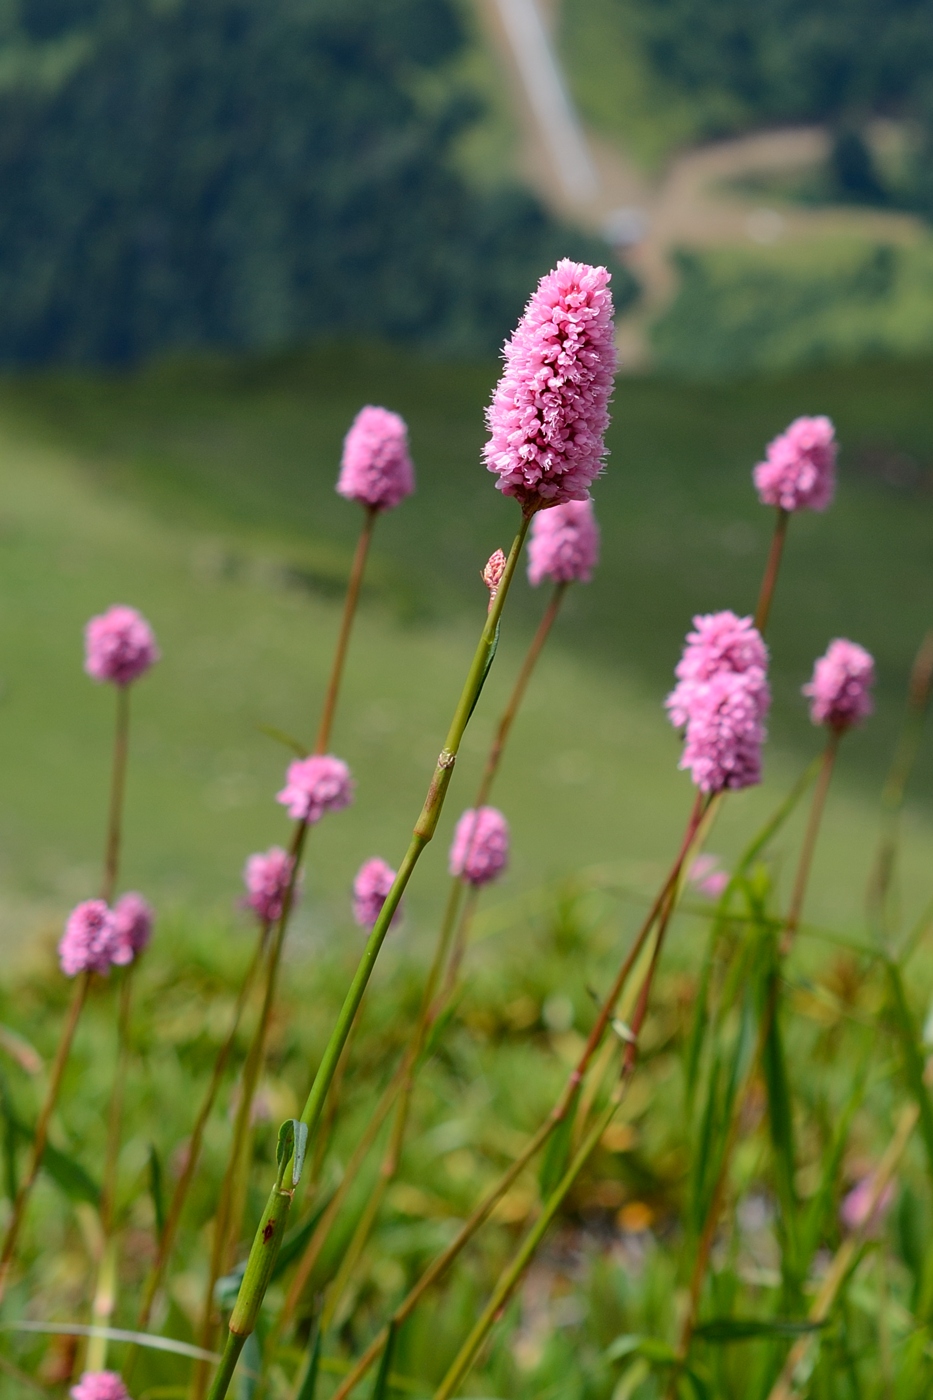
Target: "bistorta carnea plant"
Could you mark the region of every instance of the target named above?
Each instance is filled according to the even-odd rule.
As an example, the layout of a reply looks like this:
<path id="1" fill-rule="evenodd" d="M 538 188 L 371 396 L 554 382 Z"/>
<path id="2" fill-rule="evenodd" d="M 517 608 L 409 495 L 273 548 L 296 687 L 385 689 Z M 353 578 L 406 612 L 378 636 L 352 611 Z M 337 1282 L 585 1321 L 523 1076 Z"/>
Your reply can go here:
<path id="1" fill-rule="evenodd" d="M 933 1105 L 901 970 L 924 930 L 897 941 L 891 832 L 873 879 L 873 940 L 839 976 L 839 1000 L 857 1022 L 860 990 L 880 968 L 892 1010 L 885 1030 L 904 1059 L 903 1086 L 887 1055 L 879 1079 L 890 1105 L 888 1141 L 867 1154 L 856 1131 L 870 1087 L 874 1036 L 837 1120 L 824 1104 L 822 1174 L 800 1174 L 794 1114 L 807 1098 L 788 1057 L 787 1026 L 807 988 L 792 985 L 791 954 L 805 935 L 808 889 L 840 747 L 872 715 L 875 660 L 859 643 L 835 638 L 801 689 L 823 748 L 739 858 L 724 863 L 703 849 L 720 811 L 762 783 L 770 706 L 768 627 L 791 517 L 802 510 L 825 512 L 834 500 L 837 445 L 828 417 L 800 417 L 770 443 L 753 476 L 760 502 L 777 512 L 758 597 L 693 617 L 664 707 L 682 742 L 684 825 L 659 885 L 592 994 L 593 1008 L 579 1033 L 550 1027 L 550 1108 L 525 1134 L 497 1144 L 497 1171 L 466 1180 L 463 1208 L 419 1244 L 417 1269 L 395 1275 L 388 1294 L 361 1287 L 362 1269 L 411 1151 L 418 1096 L 466 993 L 478 912 L 521 849 L 523 833 L 491 799 L 526 695 L 564 602 L 600 565 L 596 506 L 616 367 L 609 271 L 564 259 L 540 281 L 504 351 L 504 369 L 488 410 L 484 464 L 516 517 L 513 544 L 475 562 L 477 645 L 407 844 L 361 861 L 346 904 L 358 929 L 348 986 L 307 1072 L 308 1098 L 268 1141 L 277 1039 L 287 1014 L 288 932 L 301 888 L 312 924 L 317 830 L 367 800 L 367 777 L 331 751 L 334 728 L 373 531 L 381 514 L 402 506 L 416 486 L 405 421 L 386 407 L 364 406 L 346 434 L 336 491 L 363 514 L 313 746 L 294 741 L 282 787 L 268 793 L 269 820 L 291 821 L 290 838 L 245 858 L 239 920 L 252 926 L 253 955 L 225 1013 L 215 1061 L 176 1156 L 168 1199 L 157 1182 L 151 1246 L 138 1269 L 117 1189 L 138 1146 L 124 1142 L 125 1084 L 134 1055 L 132 979 L 152 940 L 156 913 L 141 893 L 120 889 L 131 691 L 160 657 L 153 630 L 139 612 L 120 604 L 89 622 L 85 670 L 116 694 L 116 726 L 101 881 L 65 918 L 57 952 L 72 997 L 4 1229 L 0 1295 L 18 1275 L 23 1234 L 84 1006 L 114 987 L 116 1046 L 100 1190 L 83 1226 L 96 1251 L 80 1318 L 61 1326 L 82 1338 L 67 1375 L 73 1400 L 153 1400 L 176 1389 L 139 1379 L 144 1353 L 174 1351 L 193 1399 L 223 1400 L 236 1376 L 257 1400 L 342 1400 L 357 1395 L 488 1393 L 470 1374 L 513 1320 L 510 1304 L 531 1269 L 539 1283 L 554 1266 L 544 1242 L 581 1214 L 579 1193 L 601 1152 L 632 1153 L 658 1108 L 648 1092 L 636 1122 L 631 1089 L 666 1030 L 655 1017 L 673 921 L 681 906 L 710 927 L 685 996 L 683 1150 L 667 1151 L 668 1177 L 632 1156 L 631 1179 L 648 1180 L 670 1223 L 652 1237 L 648 1205 L 586 1248 L 619 1250 L 635 1291 L 669 1245 L 664 1315 L 594 1354 L 575 1353 L 575 1384 L 534 1390 L 604 1400 L 654 1396 L 803 1396 L 831 1352 L 846 1309 L 867 1297 L 916 1123 L 933 1173 Z M 387 993 L 374 971 L 391 927 L 398 947 L 403 898 L 437 829 L 469 726 L 500 644 L 510 644 L 503 617 L 527 539 L 529 584 L 551 587 L 488 743 L 475 791 L 464 793 L 447 857 L 447 891 L 417 992 L 379 1057 L 395 1056 L 363 1115 L 343 1101 L 342 1081 L 370 1007 Z M 921 1395 L 930 1375 L 927 1277 L 885 1323 L 888 1349 L 914 1326 L 922 1344 L 901 1350 L 905 1400 Z M 400 1373 L 406 1324 L 456 1286 L 458 1264 L 471 1292 L 440 1331 L 430 1375 Z M 900 809 L 933 671 L 922 647 L 911 684 L 908 722 L 885 798 L 892 823 Z M 198 1215 L 198 1257 L 179 1262 L 179 1228 Z M 775 1221 L 753 1270 L 746 1240 L 758 1220 Z M 198 1296 L 190 1337 L 178 1336 L 178 1300 Z M 775 883 L 767 856 L 778 837 L 789 890 Z M 734 1372 L 731 1344 L 751 1347 L 755 1367 Z M 498 1242 L 482 1256 L 477 1238 L 495 1228 Z M 236 1087 L 224 1117 L 226 1077 L 237 1067 Z M 452 1104 L 458 1134 L 468 1119 L 467 1104 Z M 222 1171 L 204 1164 L 223 1150 Z M 677 1218 L 664 1196 L 684 1201 Z"/>

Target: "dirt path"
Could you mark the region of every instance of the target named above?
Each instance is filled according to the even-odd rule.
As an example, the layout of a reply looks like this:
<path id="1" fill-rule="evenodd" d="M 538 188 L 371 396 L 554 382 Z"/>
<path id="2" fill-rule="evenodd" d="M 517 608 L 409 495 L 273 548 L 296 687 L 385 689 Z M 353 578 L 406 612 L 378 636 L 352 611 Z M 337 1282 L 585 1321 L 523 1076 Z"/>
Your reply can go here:
<path id="1" fill-rule="evenodd" d="M 678 246 L 768 245 L 849 235 L 904 244 L 924 237 L 924 225 L 909 215 L 842 207 L 764 207 L 727 186 L 744 175 L 787 171 L 817 164 L 828 155 L 828 134 L 820 127 L 801 127 L 760 132 L 687 150 L 677 155 L 658 178 L 649 178 L 619 146 L 583 128 L 570 98 L 550 38 L 551 0 L 475 0 L 483 26 L 503 69 L 521 134 L 520 170 L 553 209 L 612 238 L 644 287 L 639 308 L 621 322 L 619 336 L 623 360 L 634 369 L 649 358 L 645 329 L 676 293 L 676 276 L 669 254 Z"/>

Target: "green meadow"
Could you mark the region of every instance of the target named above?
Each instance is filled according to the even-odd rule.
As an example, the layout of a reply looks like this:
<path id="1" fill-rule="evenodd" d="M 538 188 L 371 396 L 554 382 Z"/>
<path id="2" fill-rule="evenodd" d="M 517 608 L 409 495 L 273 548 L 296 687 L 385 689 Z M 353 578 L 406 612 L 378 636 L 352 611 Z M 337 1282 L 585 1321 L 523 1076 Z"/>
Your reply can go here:
<path id="1" fill-rule="evenodd" d="M 83 676 L 81 630 L 88 615 L 120 600 L 142 608 L 156 627 L 165 658 L 134 695 L 134 741 L 128 800 L 125 879 L 168 907 L 223 913 L 233 908 L 245 855 L 287 837 L 287 819 L 273 800 L 290 754 L 263 727 L 305 739 L 313 734 L 359 514 L 333 492 L 342 436 L 361 403 L 385 403 L 407 416 L 419 478 L 418 495 L 380 522 L 333 745 L 357 775 L 356 805 L 314 832 L 302 926 L 323 936 L 347 923 L 347 890 L 358 863 L 375 852 L 397 861 L 405 845 L 485 610 L 479 571 L 493 548 L 508 545 L 517 515 L 482 467 L 483 413 L 497 365 L 429 362 L 389 349 L 338 346 L 275 360 L 170 362 L 135 375 L 46 375 L 5 379 L 0 388 L 0 925 L 8 949 L 41 926 L 51 938 L 70 904 L 95 890 L 106 796 L 113 697 Z M 933 618 L 930 576 L 933 509 L 933 402 L 930 363 L 883 363 L 731 385 L 685 385 L 658 377 L 619 379 L 608 469 L 596 492 L 604 556 L 594 583 L 573 591 L 533 685 L 496 793 L 514 828 L 513 866 L 488 907 L 590 866 L 632 891 L 647 890 L 670 856 L 691 797 L 662 704 L 691 614 L 704 609 L 752 610 L 772 523 L 755 498 L 748 475 L 766 441 L 798 413 L 829 412 L 842 440 L 839 498 L 830 513 L 794 520 L 773 621 L 774 707 L 766 786 L 729 803 L 710 846 L 728 857 L 819 746 L 798 690 L 830 637 L 847 634 L 873 650 L 879 669 L 878 714 L 847 741 L 817 866 L 812 918 L 856 928 L 877 827 L 877 796 L 897 736 L 910 657 Z M 470 797 L 491 728 L 545 599 L 522 583 L 508 609 L 496 665 L 471 729 L 438 838 L 410 892 L 408 929 L 428 931 L 441 892 L 450 827 Z M 904 896 L 912 906 L 928 892 L 931 760 L 919 764 L 905 828 Z"/>

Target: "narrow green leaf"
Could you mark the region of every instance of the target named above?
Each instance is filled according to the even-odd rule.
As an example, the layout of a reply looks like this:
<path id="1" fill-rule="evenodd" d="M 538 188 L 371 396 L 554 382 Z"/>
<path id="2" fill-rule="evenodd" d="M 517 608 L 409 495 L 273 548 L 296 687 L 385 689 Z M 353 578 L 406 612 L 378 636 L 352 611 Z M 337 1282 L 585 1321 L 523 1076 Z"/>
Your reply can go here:
<path id="1" fill-rule="evenodd" d="M 924 1080 L 924 1060 L 920 1050 L 920 1037 L 908 1004 L 900 970 L 891 960 L 885 960 L 891 994 L 891 1008 L 895 1027 L 901 1044 L 908 1087 L 917 1104 L 920 1116 L 919 1125 L 926 1153 L 928 1170 L 933 1180 L 933 1104 Z"/>
<path id="2" fill-rule="evenodd" d="M 576 1091 L 564 1117 L 550 1137 L 545 1149 L 539 1169 L 539 1187 L 542 1199 L 546 1201 L 561 1180 L 569 1162 L 572 1145 L 573 1121 L 578 1101 L 578 1095 Z"/>
<path id="3" fill-rule="evenodd" d="M 301 758 L 307 758 L 311 750 L 298 740 L 276 727 L 258 723 L 256 727 L 258 731 L 293 751 Z"/>
<path id="4" fill-rule="evenodd" d="M 47 1141 L 42 1162 L 43 1169 L 72 1201 L 85 1201 L 95 1206 L 99 1205 L 100 1189 L 83 1166 L 76 1160 Z M 17 1135 L 29 1143 L 34 1139 L 34 1132 L 16 1114 L 8 1100 L 4 1100 L 4 1111 Z"/>
<path id="5" fill-rule="evenodd" d="M 304 1371 L 294 1400 L 315 1400 L 315 1395 L 320 1365 L 321 1343 L 320 1317 L 316 1317 L 305 1355 L 306 1359 L 303 1363 Z"/>
<path id="6" fill-rule="evenodd" d="M 291 1162 L 291 1183 L 293 1187 L 297 1186 L 303 1166 L 308 1138 L 308 1126 L 300 1120 L 289 1119 L 280 1126 L 276 1150 L 276 1161 L 279 1172 L 279 1182 L 281 1186 L 287 1165 Z"/>
<path id="7" fill-rule="evenodd" d="M 388 1334 L 372 1393 L 372 1400 L 387 1400 L 390 1384 L 390 1376 L 397 1332 L 397 1324 L 391 1319 L 388 1329 Z"/>
<path id="8" fill-rule="evenodd" d="M 501 624 L 501 620 L 497 624 L 495 633 L 486 658 L 483 673 L 473 699 L 468 718 L 471 718 L 477 704 L 490 671 L 498 648 Z"/>
<path id="9" fill-rule="evenodd" d="M 157 1239 L 161 1239 L 164 1230 L 165 1220 L 165 1214 L 163 1190 L 163 1177 L 161 1164 L 157 1150 L 154 1144 L 150 1142 L 148 1163 L 149 1169 L 149 1189 L 154 1209 Z"/>
<path id="10" fill-rule="evenodd" d="M 800 1267 L 797 1226 L 799 1209 L 795 1185 L 796 1157 L 793 1127 L 793 1111 L 781 1029 L 780 984 L 777 967 L 773 965 L 770 974 L 765 980 L 764 1001 L 761 1014 L 770 1018 L 761 1058 L 767 1098 L 769 1132 L 774 1156 L 775 1181 L 780 1209 L 781 1259 L 786 1291 L 785 1305 L 794 1306 L 794 1298 L 799 1289 Z M 774 1001 L 772 1012 L 771 997 Z"/>
<path id="11" fill-rule="evenodd" d="M 0 1074 L 0 1112 L 2 1112 L 3 1122 L 4 1178 L 6 1196 L 11 1203 L 15 1200 L 18 1189 L 18 1182 L 16 1158 L 17 1130 L 9 1098 L 9 1093 L 5 1077 Z"/>
<path id="12" fill-rule="evenodd" d="M 695 1327 L 694 1336 L 712 1344 L 726 1344 L 762 1338 L 792 1337 L 817 1331 L 826 1326 L 826 1322 L 812 1322 L 806 1319 L 763 1319 L 724 1317 L 711 1319 Z"/>
<path id="13" fill-rule="evenodd" d="M 653 1364 L 670 1366 L 678 1363 L 678 1356 L 673 1347 L 659 1339 L 635 1334 L 624 1334 L 611 1343 L 604 1354 L 605 1361 L 616 1361 L 632 1355 L 641 1356 Z"/>

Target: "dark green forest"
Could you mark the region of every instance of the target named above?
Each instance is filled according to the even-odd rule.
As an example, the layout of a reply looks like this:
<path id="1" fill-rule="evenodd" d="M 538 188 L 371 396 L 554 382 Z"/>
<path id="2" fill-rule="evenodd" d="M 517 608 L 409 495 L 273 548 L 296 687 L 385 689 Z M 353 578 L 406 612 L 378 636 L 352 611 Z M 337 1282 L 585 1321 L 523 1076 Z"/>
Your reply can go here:
<path id="1" fill-rule="evenodd" d="M 493 349 L 513 322 L 535 278 L 562 254 L 606 258 L 605 247 L 556 224 L 530 195 L 516 186 L 474 190 L 451 158 L 455 142 L 480 113 L 474 95 L 444 76 L 469 40 L 453 0 L 23 0 L 3 8 L 0 36 L 0 362 L 129 362 L 159 351 L 211 346 L 261 350 L 336 335 L 391 337 L 462 353 Z M 634 283 L 618 269 L 617 300 L 631 296 Z"/>

